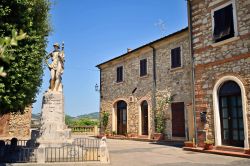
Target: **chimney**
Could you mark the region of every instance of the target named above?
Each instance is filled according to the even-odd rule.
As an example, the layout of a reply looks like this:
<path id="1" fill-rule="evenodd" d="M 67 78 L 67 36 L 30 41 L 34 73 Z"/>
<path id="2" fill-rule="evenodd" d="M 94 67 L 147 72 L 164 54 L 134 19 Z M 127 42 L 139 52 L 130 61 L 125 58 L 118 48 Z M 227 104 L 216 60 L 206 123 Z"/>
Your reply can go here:
<path id="1" fill-rule="evenodd" d="M 127 53 L 132 51 L 132 49 L 131 48 L 127 48 Z"/>

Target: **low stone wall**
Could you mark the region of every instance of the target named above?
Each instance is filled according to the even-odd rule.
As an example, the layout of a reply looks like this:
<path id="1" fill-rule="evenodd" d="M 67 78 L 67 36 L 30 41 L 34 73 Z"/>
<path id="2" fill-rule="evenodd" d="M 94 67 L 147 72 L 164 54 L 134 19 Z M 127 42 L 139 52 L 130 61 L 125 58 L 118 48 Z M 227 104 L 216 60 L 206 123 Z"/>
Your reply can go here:
<path id="1" fill-rule="evenodd" d="M 71 130 L 72 134 L 81 135 L 97 136 L 99 134 L 99 130 L 97 126 L 69 126 L 69 127 Z"/>
<path id="2" fill-rule="evenodd" d="M 9 124 L 10 117 L 10 113 L 6 114 L 0 115 L 0 137 L 6 137 L 8 136 Z"/>
<path id="3" fill-rule="evenodd" d="M 19 138 L 28 138 L 30 135 L 30 130 L 31 118 L 32 106 L 28 107 L 22 112 L 13 112 L 0 115 L 0 137 L 3 138 L 9 139 L 14 137 Z"/>

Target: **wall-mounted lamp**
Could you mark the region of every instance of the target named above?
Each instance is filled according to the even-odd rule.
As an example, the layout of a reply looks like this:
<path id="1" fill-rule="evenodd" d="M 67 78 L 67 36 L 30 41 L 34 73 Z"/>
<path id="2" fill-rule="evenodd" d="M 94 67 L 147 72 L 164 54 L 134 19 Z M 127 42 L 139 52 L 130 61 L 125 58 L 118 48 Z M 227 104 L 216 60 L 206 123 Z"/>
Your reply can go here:
<path id="1" fill-rule="evenodd" d="M 100 91 L 98 84 L 96 84 L 95 87 L 95 91 L 98 91 L 96 92 Z"/>

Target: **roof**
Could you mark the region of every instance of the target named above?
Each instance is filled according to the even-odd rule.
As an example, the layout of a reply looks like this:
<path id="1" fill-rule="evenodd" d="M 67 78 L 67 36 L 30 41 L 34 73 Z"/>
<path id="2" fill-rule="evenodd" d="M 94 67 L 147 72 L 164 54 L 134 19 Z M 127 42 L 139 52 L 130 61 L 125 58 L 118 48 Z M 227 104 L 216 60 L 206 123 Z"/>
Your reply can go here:
<path id="1" fill-rule="evenodd" d="M 145 47 L 150 46 L 151 46 L 151 45 L 166 39 L 178 34 L 183 32 L 189 29 L 188 28 L 187 26 L 186 28 L 184 28 L 180 30 L 168 35 L 156 40 L 141 46 L 126 53 L 111 59 L 102 63 L 97 65 L 96 68 L 97 66 L 100 70 L 100 66 L 104 65 L 105 64 L 120 58 L 137 51 Z"/>

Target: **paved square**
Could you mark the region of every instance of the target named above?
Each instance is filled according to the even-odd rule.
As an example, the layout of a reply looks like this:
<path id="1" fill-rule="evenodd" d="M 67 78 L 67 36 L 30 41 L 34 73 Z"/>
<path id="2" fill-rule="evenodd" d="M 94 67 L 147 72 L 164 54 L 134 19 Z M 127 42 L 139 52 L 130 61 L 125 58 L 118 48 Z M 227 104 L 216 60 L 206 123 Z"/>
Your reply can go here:
<path id="1" fill-rule="evenodd" d="M 152 165 L 161 166 L 220 166 L 232 165 L 237 166 L 250 166 L 250 159 L 246 159 L 242 158 L 225 156 L 210 154 L 200 153 L 187 151 L 183 151 L 182 148 L 174 147 L 165 145 L 161 145 L 147 142 L 132 141 L 124 140 L 116 140 L 108 139 L 107 141 L 110 154 L 111 165 L 114 166 L 154 166 Z"/>

